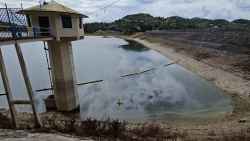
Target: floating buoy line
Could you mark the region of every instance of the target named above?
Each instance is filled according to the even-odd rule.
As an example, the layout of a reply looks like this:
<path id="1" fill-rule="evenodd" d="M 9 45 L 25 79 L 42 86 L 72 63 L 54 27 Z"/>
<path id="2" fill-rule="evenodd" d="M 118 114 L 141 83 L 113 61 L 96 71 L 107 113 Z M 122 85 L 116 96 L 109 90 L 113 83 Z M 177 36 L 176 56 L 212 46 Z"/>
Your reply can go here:
<path id="1" fill-rule="evenodd" d="M 128 77 L 134 75 L 136 75 L 144 73 L 158 69 L 156 68 L 152 68 L 154 69 L 150 69 L 134 73 L 123 75 L 119 77 L 123 77 L 122 78 Z M 98 80 L 87 82 L 76 84 L 79 85 L 83 85 L 95 83 L 102 82 L 105 80 L 110 80 L 108 78 L 106 79 Z M 159 67 L 164 67 L 172 65 L 177 63 L 181 60 L 180 59 L 176 61 L 172 63 L 170 63 Z M 37 92 L 42 91 L 53 90 L 53 87 L 49 88 L 40 89 L 36 90 Z"/>

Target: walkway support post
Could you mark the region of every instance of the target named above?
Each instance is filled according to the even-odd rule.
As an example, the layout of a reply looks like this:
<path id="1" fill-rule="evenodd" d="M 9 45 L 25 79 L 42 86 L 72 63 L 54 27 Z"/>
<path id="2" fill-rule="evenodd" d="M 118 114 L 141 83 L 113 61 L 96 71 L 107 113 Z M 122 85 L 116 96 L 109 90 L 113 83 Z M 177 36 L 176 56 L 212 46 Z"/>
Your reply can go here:
<path id="1" fill-rule="evenodd" d="M 32 106 L 33 113 L 35 118 L 35 124 L 37 128 L 41 127 L 42 125 L 36 105 L 33 92 L 31 84 L 29 78 L 25 62 L 23 56 L 21 49 L 20 44 L 17 40 L 15 46 L 15 47 L 17 54 L 18 58 L 21 68 L 24 79 L 26 86 L 27 91 L 29 96 L 31 106 Z"/>
<path id="2" fill-rule="evenodd" d="M 49 36 L 52 36 L 51 29 L 52 28 L 48 27 Z"/>
<path id="3" fill-rule="evenodd" d="M 22 32 L 20 27 L 18 27 L 18 36 L 21 37 L 22 37 Z"/>
<path id="4" fill-rule="evenodd" d="M 11 27 L 12 35 L 13 38 L 17 38 L 15 27 L 15 26 L 12 25 Z"/>
<path id="5" fill-rule="evenodd" d="M 33 27 L 34 37 L 38 37 L 37 30 L 37 28 L 35 26 Z"/>
<path id="6" fill-rule="evenodd" d="M 11 114 L 13 125 L 17 128 L 21 127 L 20 126 L 18 122 L 18 119 L 17 112 L 13 103 L 13 99 L 12 94 L 9 83 L 6 70 L 2 54 L 1 49 L 0 47 L 0 66 L 1 74 L 3 82 L 4 87 L 6 94 L 8 102 L 9 108 Z"/>
<path id="7" fill-rule="evenodd" d="M 60 111 L 70 111 L 74 109 L 78 108 L 79 104 L 78 92 L 75 73 L 75 69 L 73 57 L 72 47 L 70 38 L 60 38 L 59 42 L 55 39 L 48 42 L 49 55 L 51 67 L 52 76 L 54 92 L 54 96 L 56 103 L 57 109 Z"/>

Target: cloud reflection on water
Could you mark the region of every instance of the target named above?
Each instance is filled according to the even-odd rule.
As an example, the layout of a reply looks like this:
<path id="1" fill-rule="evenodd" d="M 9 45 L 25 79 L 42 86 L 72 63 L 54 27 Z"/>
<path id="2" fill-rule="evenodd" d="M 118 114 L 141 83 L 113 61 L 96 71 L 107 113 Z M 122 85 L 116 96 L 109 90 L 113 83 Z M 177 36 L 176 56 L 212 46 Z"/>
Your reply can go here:
<path id="1" fill-rule="evenodd" d="M 78 85 L 80 105 L 80 113 L 71 113 L 73 117 L 88 117 L 101 118 L 104 116 L 109 116 L 113 118 L 125 119 L 133 122 L 142 122 L 156 120 L 162 122 L 192 122 L 217 121 L 222 119 L 232 112 L 232 102 L 231 97 L 214 85 L 177 64 L 166 67 L 158 67 L 173 61 L 164 56 L 133 41 L 126 41 L 122 39 L 114 38 L 87 37 L 83 40 L 73 42 L 73 50 L 76 73 L 78 83 L 102 79 L 106 79 L 104 82 L 80 86 Z M 51 91 L 41 92 L 35 92 L 36 89 L 46 88 L 50 86 L 45 57 L 43 49 L 42 42 L 33 42 L 35 43 L 22 44 L 22 49 L 33 89 L 35 94 L 35 98 L 38 105 L 39 112 L 44 112 L 45 110 L 43 98 L 51 94 Z M 6 66 L 13 94 L 15 99 L 19 99 L 26 100 L 28 97 L 19 66 L 15 51 L 13 46 L 2 46 Z M 157 67 L 157 70 L 124 78 L 119 76 Z M 0 107 L 8 108 L 6 98 L 0 97 Z M 29 106 L 18 106 L 18 111 L 32 112 Z M 115 102 L 120 99 L 123 101 L 123 105 L 119 106 Z M 3 87 L 0 83 L 0 89 L 3 93 Z"/>

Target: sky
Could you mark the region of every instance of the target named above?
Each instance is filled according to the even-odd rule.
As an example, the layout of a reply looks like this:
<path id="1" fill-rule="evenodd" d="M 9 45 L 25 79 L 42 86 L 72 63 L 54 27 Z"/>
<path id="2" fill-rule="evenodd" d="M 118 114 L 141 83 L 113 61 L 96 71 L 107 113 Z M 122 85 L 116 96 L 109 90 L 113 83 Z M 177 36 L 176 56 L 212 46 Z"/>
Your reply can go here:
<path id="1" fill-rule="evenodd" d="M 168 17 L 173 16 L 180 16 L 186 18 L 191 18 L 196 17 L 212 19 L 226 19 L 230 21 L 241 18 L 246 19 L 250 19 L 250 0 L 120 0 L 120 1 L 109 7 L 105 11 L 103 10 L 90 15 L 88 19 L 84 19 L 84 23 L 97 22 L 112 22 L 121 18 L 127 15 L 135 14 L 140 13 L 148 13 L 154 16 Z M 117 0 L 54 0 L 60 3 L 84 14 L 87 14 L 102 8 L 116 1 Z M 39 4 L 39 0 L 0 0 L 0 7 L 4 7 L 4 3 L 8 2 L 7 3 L 8 7 L 20 7 L 21 2 L 24 8 L 26 8 L 37 5 Z M 50 2 L 52 0 L 46 0 L 46 2 Z"/>

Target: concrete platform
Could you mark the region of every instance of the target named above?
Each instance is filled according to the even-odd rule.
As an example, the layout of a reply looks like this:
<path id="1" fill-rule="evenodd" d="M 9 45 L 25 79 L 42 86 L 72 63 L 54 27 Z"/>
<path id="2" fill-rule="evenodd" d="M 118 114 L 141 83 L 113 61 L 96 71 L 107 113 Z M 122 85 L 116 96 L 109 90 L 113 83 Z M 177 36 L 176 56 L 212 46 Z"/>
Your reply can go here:
<path id="1" fill-rule="evenodd" d="M 0 38 L 0 46 L 8 45 L 12 44 L 16 44 L 17 42 L 20 43 L 32 42 L 41 41 L 46 41 L 53 40 L 53 37 L 45 36 L 41 36 L 37 37 L 31 37 L 15 38 Z"/>

